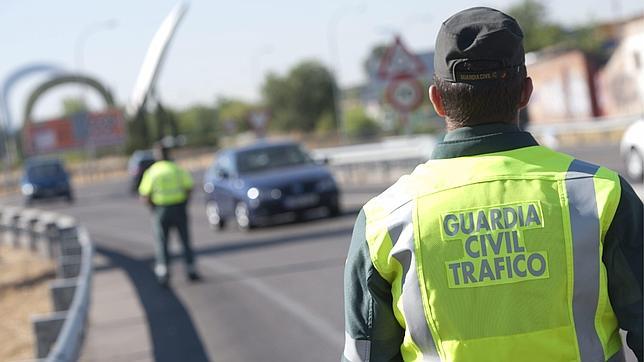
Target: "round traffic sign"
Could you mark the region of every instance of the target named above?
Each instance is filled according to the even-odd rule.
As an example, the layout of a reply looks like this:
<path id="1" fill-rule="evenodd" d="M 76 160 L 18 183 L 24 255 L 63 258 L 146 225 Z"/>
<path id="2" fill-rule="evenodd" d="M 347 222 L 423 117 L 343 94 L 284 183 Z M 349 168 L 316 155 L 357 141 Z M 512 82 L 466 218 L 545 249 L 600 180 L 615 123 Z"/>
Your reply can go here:
<path id="1" fill-rule="evenodd" d="M 395 79 L 390 82 L 386 89 L 386 99 L 395 109 L 401 112 L 410 112 L 415 110 L 422 104 L 423 98 L 423 88 L 420 82 L 416 78 L 410 77 L 405 77 L 403 78 Z"/>

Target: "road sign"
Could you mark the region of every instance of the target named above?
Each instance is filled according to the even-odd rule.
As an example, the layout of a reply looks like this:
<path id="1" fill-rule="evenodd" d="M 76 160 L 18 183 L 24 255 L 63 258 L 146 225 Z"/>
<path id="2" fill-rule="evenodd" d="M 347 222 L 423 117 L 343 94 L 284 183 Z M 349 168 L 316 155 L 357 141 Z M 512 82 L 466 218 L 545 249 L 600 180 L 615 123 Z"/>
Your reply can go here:
<path id="1" fill-rule="evenodd" d="M 401 117 L 405 118 L 406 114 L 416 110 L 422 103 L 424 96 L 423 86 L 417 78 L 423 75 L 425 71 L 425 67 L 422 61 L 405 47 L 400 38 L 396 37 L 393 45 L 389 47 L 382 58 L 379 68 L 379 77 L 389 82 L 385 90 L 385 100 L 396 110 L 401 113 Z"/>
<path id="2" fill-rule="evenodd" d="M 404 76 L 419 76 L 425 72 L 425 67 L 422 61 L 414 54 L 407 50 L 399 37 L 396 37 L 393 45 L 389 47 L 382 58 L 379 68 L 379 76 L 383 79 L 389 79 Z"/>
<path id="3" fill-rule="evenodd" d="M 415 77 L 399 77 L 399 78 L 392 80 L 387 87 L 385 96 L 388 102 L 398 111 L 407 113 L 415 110 L 422 104 L 424 95 L 424 89 L 420 82 Z"/>

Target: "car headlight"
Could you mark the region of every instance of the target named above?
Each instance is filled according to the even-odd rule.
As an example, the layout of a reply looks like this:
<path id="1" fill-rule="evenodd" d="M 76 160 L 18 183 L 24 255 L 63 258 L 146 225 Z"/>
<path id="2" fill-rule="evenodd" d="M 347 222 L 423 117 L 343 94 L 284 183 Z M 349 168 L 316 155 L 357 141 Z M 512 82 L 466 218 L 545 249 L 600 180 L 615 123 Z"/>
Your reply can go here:
<path id="1" fill-rule="evenodd" d="M 336 189 L 336 185 L 335 181 L 331 178 L 327 178 L 320 181 L 316 184 L 316 189 L 319 193 L 320 192 L 328 191 Z"/>
<path id="2" fill-rule="evenodd" d="M 260 194 L 260 193 L 258 188 L 252 187 L 247 191 L 247 195 L 249 199 L 254 200 L 258 198 Z"/>
<path id="3" fill-rule="evenodd" d="M 26 195 L 32 195 L 34 191 L 34 187 L 32 184 L 28 183 L 27 184 L 23 184 L 21 188 L 23 194 Z"/>
<path id="4" fill-rule="evenodd" d="M 260 189 L 255 187 L 251 187 L 247 192 L 248 199 L 255 200 L 257 199 L 262 200 L 272 200 L 270 199 L 276 200 L 282 198 L 282 191 L 276 188 L 268 189 Z"/>

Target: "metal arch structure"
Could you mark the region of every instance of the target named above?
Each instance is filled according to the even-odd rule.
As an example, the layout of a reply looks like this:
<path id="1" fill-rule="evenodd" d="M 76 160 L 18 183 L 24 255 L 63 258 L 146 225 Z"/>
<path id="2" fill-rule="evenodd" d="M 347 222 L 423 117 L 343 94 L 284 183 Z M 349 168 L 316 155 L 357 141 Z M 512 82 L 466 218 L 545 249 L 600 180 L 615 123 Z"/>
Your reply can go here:
<path id="1" fill-rule="evenodd" d="M 160 71 L 162 65 L 173 37 L 188 8 L 188 3 L 182 2 L 175 6 L 163 21 L 161 25 L 155 34 L 149 46 L 143 62 L 129 101 L 126 107 L 126 113 L 131 117 L 136 117 L 145 107 L 147 100 L 154 95 L 154 90 Z"/>
<path id="2" fill-rule="evenodd" d="M 150 137 L 146 119 L 148 104 L 153 102 L 155 106 L 154 112 L 159 122 L 155 139 L 161 139 L 165 134 L 165 130 L 169 125 L 172 135 L 177 136 L 177 129 L 173 118 L 163 107 L 156 91 L 156 85 L 171 42 L 188 8 L 188 4 L 180 1 L 170 12 L 163 21 L 151 41 L 142 64 L 134 87 L 125 109 L 130 122 L 129 127 L 132 133 L 140 135 L 140 143 L 137 147 L 147 147 L 150 143 Z"/>
<path id="3" fill-rule="evenodd" d="M 96 90 L 101 95 L 108 107 L 115 107 L 114 99 L 111 92 L 97 80 L 88 76 L 79 74 L 67 74 L 65 75 L 57 76 L 39 85 L 30 95 L 25 106 L 23 116 L 25 126 L 31 122 L 31 114 L 37 102 L 41 97 L 45 93 L 53 88 L 66 84 L 83 84 Z"/>
<path id="4" fill-rule="evenodd" d="M 17 150 L 14 142 L 9 145 L 9 140 L 13 141 L 9 136 L 12 130 L 13 124 L 9 102 L 9 97 L 15 85 L 20 81 L 27 77 L 38 73 L 54 75 L 64 73 L 64 69 L 56 65 L 47 63 L 33 63 L 19 68 L 12 72 L 4 81 L 0 90 L 0 126 L 2 129 L 2 141 L 6 157 L 10 157 L 9 161 L 12 162 Z"/>

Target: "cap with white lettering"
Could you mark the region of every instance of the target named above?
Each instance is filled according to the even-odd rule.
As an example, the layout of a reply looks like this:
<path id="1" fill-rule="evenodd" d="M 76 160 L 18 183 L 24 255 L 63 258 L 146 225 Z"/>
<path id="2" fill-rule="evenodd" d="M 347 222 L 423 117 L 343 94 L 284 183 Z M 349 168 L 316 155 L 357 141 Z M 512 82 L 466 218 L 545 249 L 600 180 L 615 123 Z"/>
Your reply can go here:
<path id="1" fill-rule="evenodd" d="M 525 74 L 525 54 L 523 46 L 523 32 L 515 19 L 500 11 L 485 7 L 476 7 L 461 11 L 448 19 L 443 23 L 437 37 L 434 60 L 435 75 L 445 81 L 469 83 L 484 81 L 500 81 L 512 78 L 518 74 Z"/>

